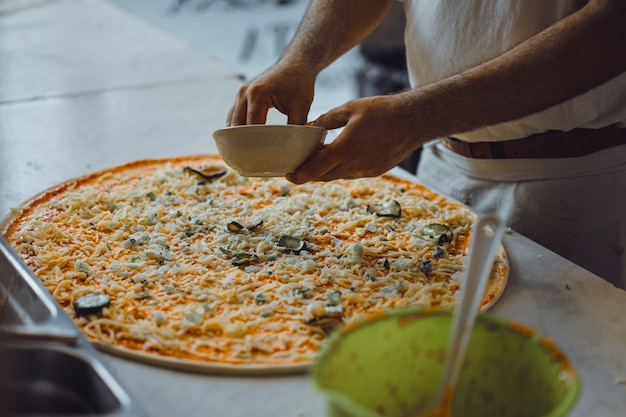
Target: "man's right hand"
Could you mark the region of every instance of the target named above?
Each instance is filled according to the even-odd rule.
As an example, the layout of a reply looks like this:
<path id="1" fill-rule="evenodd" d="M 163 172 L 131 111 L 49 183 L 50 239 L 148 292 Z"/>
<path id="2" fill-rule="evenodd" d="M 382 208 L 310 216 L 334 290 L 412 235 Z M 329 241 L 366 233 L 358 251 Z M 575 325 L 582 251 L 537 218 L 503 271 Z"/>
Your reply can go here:
<path id="1" fill-rule="evenodd" d="M 235 102 L 228 115 L 227 126 L 250 124 L 266 124 L 268 109 L 275 108 L 287 116 L 289 124 L 305 124 L 313 99 L 316 73 L 307 68 L 305 64 L 300 65 L 291 63 L 288 67 L 279 63 L 249 82 L 240 87 Z"/>

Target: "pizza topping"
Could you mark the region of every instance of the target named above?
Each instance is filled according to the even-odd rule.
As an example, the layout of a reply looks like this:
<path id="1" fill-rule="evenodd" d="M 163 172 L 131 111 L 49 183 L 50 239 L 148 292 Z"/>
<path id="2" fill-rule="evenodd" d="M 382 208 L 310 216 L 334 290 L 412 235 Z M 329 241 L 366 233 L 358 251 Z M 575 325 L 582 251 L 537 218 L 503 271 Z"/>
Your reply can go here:
<path id="1" fill-rule="evenodd" d="M 375 214 L 380 217 L 388 217 L 397 218 L 401 217 L 402 212 L 400 203 L 396 200 L 392 199 L 388 199 L 381 202 L 382 203 L 370 204 L 367 207 L 367 213 Z"/>
<path id="2" fill-rule="evenodd" d="M 248 253 L 238 253 L 236 254 L 235 254 L 231 262 L 233 266 L 242 266 L 249 265 L 255 263 L 259 261 L 259 257 L 257 255 Z"/>
<path id="3" fill-rule="evenodd" d="M 353 256 L 353 258 L 356 263 L 360 263 L 362 261 L 365 254 L 365 249 L 362 243 L 363 242 L 358 241 L 356 242 L 350 246 Z"/>
<path id="4" fill-rule="evenodd" d="M 427 276 L 429 276 L 432 272 L 434 268 L 434 267 L 431 261 L 427 259 L 423 259 L 420 264 L 419 267 L 422 272 Z"/>
<path id="5" fill-rule="evenodd" d="M 343 312 L 343 308 L 341 304 L 335 305 L 331 305 L 327 304 L 326 303 L 325 308 L 326 313 L 333 315 L 339 315 Z"/>
<path id="6" fill-rule="evenodd" d="M 299 254 L 301 251 L 306 249 L 306 245 L 305 241 L 288 235 L 284 235 L 279 238 L 278 245 L 288 251 L 295 252 L 293 253 Z"/>
<path id="7" fill-rule="evenodd" d="M 433 255 L 434 259 L 439 259 L 445 256 L 447 253 L 446 249 L 441 246 L 438 245 L 437 247 L 436 245 L 433 251 Z"/>
<path id="8" fill-rule="evenodd" d="M 229 250 L 222 247 L 218 247 L 219 251 L 226 255 L 231 256 L 231 265 L 236 266 L 244 266 L 254 264 L 260 260 L 259 256 L 251 253 L 243 252 L 234 252 Z"/>
<path id="9" fill-rule="evenodd" d="M 310 288 L 304 287 L 300 287 L 296 286 L 291 292 L 291 295 L 294 297 L 307 298 L 308 295 L 311 290 Z"/>
<path id="10" fill-rule="evenodd" d="M 344 323 L 343 319 L 339 316 L 333 315 L 326 315 L 324 316 L 316 317 L 309 319 L 305 322 L 308 325 L 318 327 L 326 334 L 330 334 L 331 332 L 336 331 L 343 327 Z"/>
<path id="11" fill-rule="evenodd" d="M 257 293 L 254 297 L 254 301 L 258 304 L 265 304 L 266 302 L 265 295 L 264 297 L 263 293 Z"/>
<path id="12" fill-rule="evenodd" d="M 76 299 L 73 305 L 75 310 L 76 314 L 80 316 L 98 313 L 104 308 L 109 306 L 111 300 L 110 296 L 101 292 L 91 292 Z"/>
<path id="13" fill-rule="evenodd" d="M 439 245 L 443 245 L 444 243 L 448 243 L 452 242 L 454 236 L 452 230 L 447 226 L 442 224 L 436 223 L 432 223 L 423 227 L 422 231 L 424 236 L 433 240 Z"/>
<path id="14" fill-rule="evenodd" d="M 326 306 L 336 306 L 341 304 L 341 295 L 342 295 L 340 290 L 331 290 L 333 291 L 328 291 L 326 294 Z"/>
<path id="15" fill-rule="evenodd" d="M 261 219 L 255 223 L 251 225 L 246 226 L 246 230 L 247 229 L 251 232 L 256 230 L 258 228 L 263 224 L 263 220 Z"/>
<path id="16" fill-rule="evenodd" d="M 203 179 L 209 181 L 219 178 L 227 174 L 227 170 L 221 167 L 209 166 L 203 166 L 198 169 L 193 168 L 189 166 L 185 166 L 182 170 L 193 173 L 199 176 Z"/>
<path id="17" fill-rule="evenodd" d="M 135 293 L 135 298 L 140 299 L 144 299 L 153 297 L 152 296 L 152 295 L 146 292 L 141 291 Z"/>
<path id="18" fill-rule="evenodd" d="M 219 248 L 218 246 L 219 251 L 227 255 L 234 256 L 233 252 L 225 248 L 220 246 Z"/>
<path id="19" fill-rule="evenodd" d="M 235 221 L 232 221 L 228 223 L 227 228 L 228 231 L 234 233 L 238 233 L 247 230 L 251 232 L 255 230 L 260 227 L 263 223 L 262 219 L 257 221 L 257 222 L 253 224 L 248 226 L 244 226 L 239 223 Z"/>
<path id="20" fill-rule="evenodd" d="M 330 290 L 326 292 L 326 301 L 322 307 L 321 303 L 316 301 L 312 302 L 307 305 L 307 313 L 310 317 L 305 320 L 305 324 L 319 328 L 326 334 L 339 329 L 344 325 L 344 321 L 342 317 L 343 309 L 341 303 L 341 290 Z"/>
<path id="21" fill-rule="evenodd" d="M 233 233 L 237 233 L 241 232 L 244 228 L 244 226 L 239 223 L 235 221 L 232 221 L 228 223 L 227 228 L 228 231 Z"/>
<path id="22" fill-rule="evenodd" d="M 158 310 L 153 313 L 153 319 L 154 323 L 158 326 L 164 325 L 168 322 L 166 315 L 161 311 Z"/>
<path id="23" fill-rule="evenodd" d="M 75 263 L 74 267 L 77 272 L 81 272 L 85 274 L 87 276 L 91 275 L 92 273 L 91 269 L 89 265 L 86 261 L 82 259 L 78 259 Z"/>

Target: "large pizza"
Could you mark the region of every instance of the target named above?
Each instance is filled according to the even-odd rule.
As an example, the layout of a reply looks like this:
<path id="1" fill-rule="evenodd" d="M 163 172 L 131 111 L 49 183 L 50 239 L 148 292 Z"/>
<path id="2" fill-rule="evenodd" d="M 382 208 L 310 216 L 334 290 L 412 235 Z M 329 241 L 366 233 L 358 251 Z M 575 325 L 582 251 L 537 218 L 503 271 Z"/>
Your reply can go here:
<path id="1" fill-rule="evenodd" d="M 396 308 L 411 306 L 434 308 L 452 306 L 460 289 L 474 215 L 467 207 L 451 201 L 418 184 L 389 174 L 374 178 L 294 185 L 283 178 L 245 178 L 228 168 L 218 156 L 204 155 L 166 159 L 137 161 L 71 180 L 30 199 L 4 220 L 2 230 L 6 238 L 85 335 L 99 347 L 142 360 L 181 367 L 234 372 L 280 372 L 306 369 L 329 333 Z M 495 263 L 482 308 L 490 306 L 504 289 L 509 269 L 503 249 Z"/>

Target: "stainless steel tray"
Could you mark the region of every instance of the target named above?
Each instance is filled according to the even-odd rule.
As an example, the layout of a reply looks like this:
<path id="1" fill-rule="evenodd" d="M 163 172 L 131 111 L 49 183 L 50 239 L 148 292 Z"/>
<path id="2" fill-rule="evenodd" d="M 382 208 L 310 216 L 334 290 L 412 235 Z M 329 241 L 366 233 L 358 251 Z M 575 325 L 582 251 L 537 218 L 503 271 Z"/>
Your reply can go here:
<path id="1" fill-rule="evenodd" d="M 42 284 L 32 273 L 2 236 L 0 236 L 0 417 L 32 417 L 36 416 L 63 417 L 91 416 L 104 417 L 143 417 L 147 414 L 132 398 L 103 363 L 99 354 L 81 333 Z"/>

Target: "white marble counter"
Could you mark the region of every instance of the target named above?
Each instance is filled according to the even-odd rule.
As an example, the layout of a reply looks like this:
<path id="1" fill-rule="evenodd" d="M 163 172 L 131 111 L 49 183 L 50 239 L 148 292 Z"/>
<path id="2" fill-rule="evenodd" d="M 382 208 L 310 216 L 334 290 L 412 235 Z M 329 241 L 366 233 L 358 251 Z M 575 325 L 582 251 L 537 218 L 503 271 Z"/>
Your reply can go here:
<path id="1" fill-rule="evenodd" d="M 210 133 L 222 125 L 239 83 L 236 74 L 102 0 L 4 0 L 0 5 L 0 219 L 15 205 L 48 187 L 72 177 L 139 158 L 216 152 Z M 510 284 L 492 312 L 521 321 L 552 337 L 562 346 L 583 377 L 583 392 L 572 416 L 626 416 L 626 385 L 615 382 L 626 378 L 626 293 L 514 232 L 503 239 L 511 261 Z M 102 354 L 122 383 L 153 417 L 186 416 L 324 416 L 324 401 L 313 389 L 306 375 L 271 377 L 241 377 L 186 373 L 150 366 Z"/>

